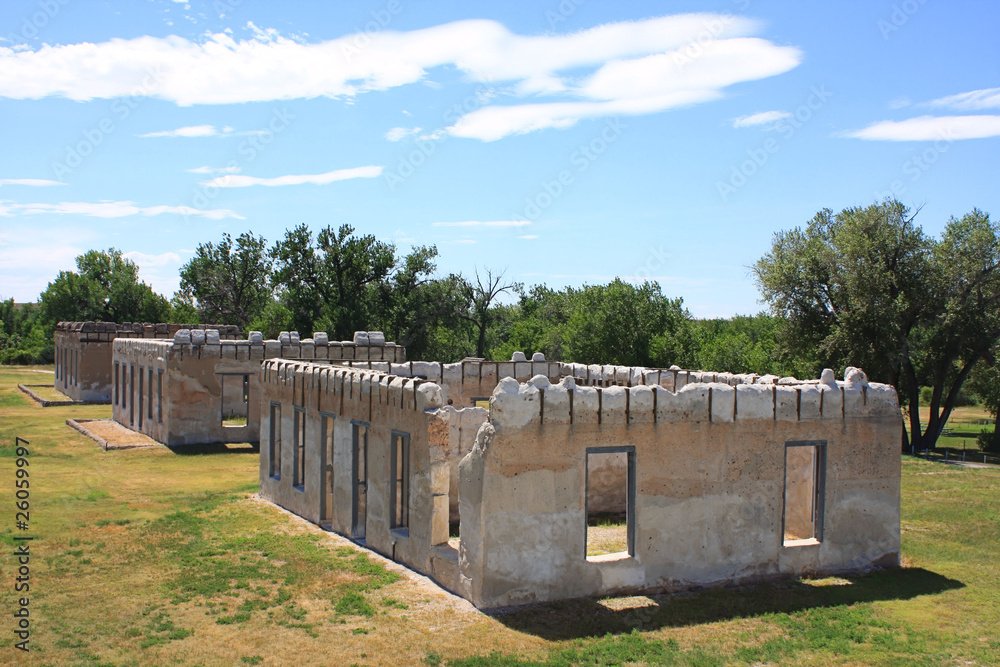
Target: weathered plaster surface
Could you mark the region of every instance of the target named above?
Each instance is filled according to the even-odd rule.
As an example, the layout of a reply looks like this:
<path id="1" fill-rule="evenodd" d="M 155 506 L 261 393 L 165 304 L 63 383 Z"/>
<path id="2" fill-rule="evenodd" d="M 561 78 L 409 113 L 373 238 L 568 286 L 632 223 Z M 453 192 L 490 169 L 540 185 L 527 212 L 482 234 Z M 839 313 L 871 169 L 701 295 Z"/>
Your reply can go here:
<path id="1" fill-rule="evenodd" d="M 350 368 L 273 360 L 265 362 L 261 376 L 262 405 L 280 404 L 282 444 L 281 479 L 269 477 L 268 414 L 262 415 L 261 495 L 316 522 L 324 493 L 333 497 L 332 529 L 351 535 L 354 498 L 351 469 L 352 420 L 370 425 L 365 544 L 425 573 L 484 608 L 631 591 L 663 591 L 800 574 L 840 572 L 899 563 L 899 442 L 901 423 L 895 391 L 849 371 L 847 381 L 837 382 L 828 374 L 816 381 L 684 371 L 565 364 L 515 359 L 508 363 L 467 360 L 459 364 L 352 362 Z M 824 458 L 820 539 L 791 547 L 784 542 L 785 498 L 787 443 L 822 442 Z M 587 454 L 598 447 L 632 451 L 635 479 L 630 512 L 635 538 L 631 554 L 586 558 L 588 485 L 593 510 L 618 511 L 629 498 L 620 485 L 627 457 L 596 453 L 588 481 Z M 391 443 L 394 431 L 408 433 L 411 441 L 410 525 L 406 531 L 391 530 Z M 311 472 L 303 489 L 295 489 L 289 478 L 291 415 L 298 405 L 306 414 L 306 459 Z M 320 474 L 319 422 L 324 414 L 334 420 L 334 477 L 331 490 Z M 457 552 L 448 542 L 448 520 L 461 524 Z M 489 414 L 472 402 L 489 391 Z M 792 489 L 790 515 L 800 505 Z"/>
<path id="2" fill-rule="evenodd" d="M 296 332 L 284 333 L 276 340 L 264 340 L 258 332 L 252 332 L 247 340 L 223 340 L 214 330 L 180 329 L 168 340 L 118 338 L 113 341 L 113 357 L 108 363 L 110 376 L 118 369 L 118 401 L 114 400 L 114 377 L 111 390 L 114 420 L 168 445 L 181 445 L 223 442 L 255 442 L 260 439 L 261 405 L 260 365 L 263 360 L 272 358 L 307 359 L 323 364 L 349 360 L 384 360 L 401 363 L 405 358 L 405 348 L 376 337 L 374 344 L 367 336 L 361 344 L 353 341 L 329 341 L 325 333 L 319 331 L 313 338 L 301 340 Z M 246 412 L 246 425 L 224 425 L 223 415 Z M 248 402 L 243 403 L 242 378 L 248 379 Z M 137 412 L 141 402 L 143 409 L 142 419 Z M 139 376 L 144 377 L 141 393 Z"/>
<path id="3" fill-rule="evenodd" d="M 236 326 L 133 323 L 87 322 L 58 322 L 54 334 L 55 388 L 75 400 L 111 402 L 113 385 L 112 368 L 112 341 L 117 338 L 144 339 L 160 339 L 171 338 L 180 329 L 198 329 L 213 328 L 219 331 L 222 338 L 232 339 L 238 337 L 239 331 Z"/>

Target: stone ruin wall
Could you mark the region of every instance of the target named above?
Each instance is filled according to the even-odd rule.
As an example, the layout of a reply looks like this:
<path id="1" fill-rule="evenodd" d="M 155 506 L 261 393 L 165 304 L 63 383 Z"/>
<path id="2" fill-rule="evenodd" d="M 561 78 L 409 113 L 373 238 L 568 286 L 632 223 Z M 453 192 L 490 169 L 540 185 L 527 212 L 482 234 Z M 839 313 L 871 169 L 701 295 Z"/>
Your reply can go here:
<path id="1" fill-rule="evenodd" d="M 211 329 L 179 329 L 170 340 L 119 338 L 114 341 L 113 358 L 108 362 L 113 410 L 112 417 L 121 424 L 168 445 L 255 442 L 260 439 L 260 365 L 263 360 L 276 358 L 303 359 L 324 363 L 348 360 L 384 360 L 388 363 L 405 361 L 405 347 L 387 342 L 379 332 L 365 332 L 354 341 L 330 341 L 325 332 L 318 332 L 311 338 L 301 340 L 296 332 L 284 332 L 275 340 L 264 340 L 260 332 L 251 332 L 247 340 L 226 339 Z M 229 425 L 222 423 L 225 415 L 245 413 L 246 425 Z M 244 404 L 244 377 L 249 400 Z"/>
<path id="2" fill-rule="evenodd" d="M 483 608 L 630 591 L 662 591 L 799 574 L 854 571 L 873 566 L 899 564 L 899 413 L 893 388 L 870 383 L 851 368 L 848 381 L 836 382 L 830 373 L 815 381 L 749 377 L 752 384 L 710 382 L 711 374 L 661 372 L 659 379 L 684 375 L 684 385 L 678 392 L 646 383 L 654 376 L 629 370 L 633 385 L 585 386 L 566 374 L 555 384 L 542 372 L 524 381 L 502 376 L 491 393 L 490 409 L 446 405 L 445 396 L 455 380 L 476 386 L 511 369 L 487 361 L 439 365 L 441 384 L 433 367 L 413 362 L 413 376 L 404 377 L 401 365 L 362 369 L 270 359 L 263 365 L 263 405 L 280 404 L 282 449 L 279 479 L 270 476 L 266 436 L 261 447 L 261 496 L 319 523 L 324 483 L 318 430 L 324 415 L 335 424 L 331 529 L 351 536 L 351 422 L 369 423 L 366 545 L 427 575 Z M 587 448 L 633 447 L 636 462 L 635 547 L 631 554 L 586 558 Z M 785 453 L 788 440 L 824 442 L 826 470 L 824 535 L 818 542 L 792 547 L 783 544 Z M 410 434 L 412 450 L 411 523 L 405 534 L 391 529 L 389 514 L 389 442 L 398 430 Z M 303 412 L 308 473 L 301 489 L 291 484 L 290 421 L 296 407 Z M 461 540 L 446 541 L 458 500 Z M 608 371 L 584 381 L 609 383 L 620 371 Z M 562 371 L 585 373 L 587 368 L 563 365 Z"/>
<path id="3" fill-rule="evenodd" d="M 263 362 L 261 404 L 266 407 L 262 417 L 260 496 L 343 535 L 359 538 L 352 513 L 353 441 L 355 423 L 368 425 L 365 546 L 435 578 L 443 587 L 457 589 L 457 551 L 449 545 L 451 495 L 457 492 L 450 463 L 458 451 L 470 448 L 478 428 L 487 417 L 487 409 L 472 407 L 458 409 L 443 404 L 439 384 L 363 369 L 277 359 Z M 391 528 L 390 475 L 391 441 L 394 433 L 405 433 L 410 438 L 409 521 L 405 530 Z M 294 484 L 296 412 L 304 425 L 305 478 L 300 486 Z M 272 472 L 270 437 L 274 429 L 280 444 L 274 476 Z M 332 477 L 330 515 L 323 516 L 327 471 Z M 326 460 L 324 429 L 332 433 L 332 462 Z"/>
<path id="4" fill-rule="evenodd" d="M 780 380 L 775 376 L 765 376 L 685 370 L 680 368 L 660 369 L 614 365 L 568 363 L 547 361 L 541 353 L 535 353 L 530 360 L 522 353 L 515 353 L 510 361 L 501 362 L 472 359 L 451 363 L 416 361 L 393 363 L 374 361 L 336 362 L 343 365 L 404 377 L 415 377 L 437 383 L 441 389 L 443 402 L 459 408 L 475 405 L 478 400 L 489 399 L 500 380 L 511 377 L 523 383 L 540 374 L 554 383 L 571 376 L 577 384 L 595 387 L 625 387 L 658 386 L 674 392 L 690 384 L 721 383 L 731 386 L 754 383 L 771 384 Z M 611 482 L 621 477 L 624 465 L 620 456 L 599 457 L 589 486 L 590 504 L 595 512 L 624 513 L 626 499 L 620 486 Z M 459 462 L 471 449 L 474 433 L 485 417 L 474 424 L 467 423 L 472 415 L 467 415 L 462 426 L 455 426 L 465 437 L 457 438 L 462 444 L 451 459 L 453 484 L 457 484 Z M 451 495 L 453 521 L 457 521 L 457 487 Z M 793 378 L 785 378 L 784 382 L 799 382 Z"/>
<path id="5" fill-rule="evenodd" d="M 716 382 L 689 382 L 676 393 L 661 386 L 582 387 L 571 377 L 554 384 L 541 376 L 524 383 L 504 378 L 493 394 L 489 420 L 478 435 L 476 446 L 460 463 L 461 570 L 460 591 L 480 608 L 630 592 L 669 591 L 697 586 L 756 581 L 778 576 L 856 571 L 874 566 L 899 565 L 899 442 L 901 423 L 895 390 L 888 385 L 870 384 L 853 368 L 846 381 L 836 382 L 828 372 L 818 381 L 729 385 Z M 635 467 L 634 548 L 630 554 L 586 558 L 587 449 L 631 447 Z M 784 506 L 799 499 L 784 499 L 786 449 L 789 442 L 822 442 L 825 460 L 821 539 L 789 547 L 783 540 Z"/>
<path id="6" fill-rule="evenodd" d="M 68 322 L 64 321 L 57 324 L 54 333 L 55 388 L 75 400 L 111 403 L 112 397 L 112 341 L 117 338 L 148 339 L 159 339 L 172 338 L 180 329 L 217 329 L 222 338 L 234 339 L 240 336 L 239 327 L 224 325 L 197 325 L 157 323 Z"/>

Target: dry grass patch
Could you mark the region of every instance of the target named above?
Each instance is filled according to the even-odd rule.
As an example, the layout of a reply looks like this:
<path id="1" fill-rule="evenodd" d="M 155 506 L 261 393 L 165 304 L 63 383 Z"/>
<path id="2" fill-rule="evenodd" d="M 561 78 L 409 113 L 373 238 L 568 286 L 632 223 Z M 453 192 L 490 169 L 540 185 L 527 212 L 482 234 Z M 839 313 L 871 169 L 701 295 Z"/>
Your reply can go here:
<path id="1" fill-rule="evenodd" d="M 38 384 L 32 384 L 22 383 L 23 386 L 29 389 L 40 398 L 47 401 L 74 401 L 71 397 L 56 389 L 54 385 Z"/>

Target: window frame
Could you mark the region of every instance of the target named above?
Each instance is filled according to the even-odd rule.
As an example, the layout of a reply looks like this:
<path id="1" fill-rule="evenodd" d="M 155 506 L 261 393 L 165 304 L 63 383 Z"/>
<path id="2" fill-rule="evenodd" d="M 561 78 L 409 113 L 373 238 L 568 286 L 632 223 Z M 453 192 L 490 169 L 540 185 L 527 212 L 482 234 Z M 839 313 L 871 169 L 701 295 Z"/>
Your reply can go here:
<path id="1" fill-rule="evenodd" d="M 782 512 L 781 516 L 780 537 L 783 548 L 791 548 L 816 545 L 823 543 L 823 537 L 825 518 L 825 501 L 828 440 L 803 440 L 801 441 L 785 441 L 783 451 L 784 458 L 781 502 Z M 785 540 L 785 530 L 788 505 L 787 495 L 788 473 L 788 449 L 800 447 L 816 447 L 816 455 L 813 471 L 813 537 L 793 540 Z"/>
<path id="2" fill-rule="evenodd" d="M 320 525 L 332 522 L 335 509 L 332 504 L 328 509 L 326 495 L 334 493 L 336 481 L 336 470 L 334 466 L 335 430 L 336 415 L 330 412 L 320 411 L 319 447 L 320 465 L 319 472 L 320 506 Z M 330 484 L 327 485 L 326 476 L 329 468 Z"/>
<path id="3" fill-rule="evenodd" d="M 306 474 L 305 457 L 306 409 L 299 406 L 293 406 L 293 474 L 292 485 L 294 489 L 305 492 L 305 472 Z"/>
<path id="4" fill-rule="evenodd" d="M 270 401 L 269 424 L 268 459 L 268 475 L 271 479 L 280 481 L 281 477 L 281 421 L 282 403 L 275 401 Z"/>
<path id="5" fill-rule="evenodd" d="M 408 536 L 410 512 L 410 494 L 412 473 L 411 450 L 411 437 L 409 433 L 392 429 L 390 437 L 390 482 L 391 486 L 390 497 L 390 529 L 398 534 Z"/>
<path id="6" fill-rule="evenodd" d="M 583 520 L 584 524 L 584 541 L 583 557 L 589 562 L 598 562 L 609 556 L 614 557 L 625 553 L 630 559 L 635 557 L 636 530 L 637 522 L 636 516 L 637 468 L 637 454 L 635 446 L 608 446 L 604 447 L 586 447 L 584 461 L 585 465 L 584 506 Z M 626 453 L 626 551 L 596 556 L 588 556 L 586 534 L 588 529 L 589 509 L 589 490 L 590 482 L 589 457 L 593 454 L 611 454 L 614 453 Z"/>
<path id="7" fill-rule="evenodd" d="M 163 383 L 164 369 L 157 369 L 157 423 L 163 423 L 163 411 L 162 407 L 163 395 Z"/>

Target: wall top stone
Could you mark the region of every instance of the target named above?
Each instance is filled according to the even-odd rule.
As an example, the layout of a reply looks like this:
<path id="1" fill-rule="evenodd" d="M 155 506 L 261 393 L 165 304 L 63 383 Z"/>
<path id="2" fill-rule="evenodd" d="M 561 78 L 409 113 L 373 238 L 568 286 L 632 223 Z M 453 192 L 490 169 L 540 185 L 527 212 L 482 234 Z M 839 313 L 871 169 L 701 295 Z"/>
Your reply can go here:
<path id="1" fill-rule="evenodd" d="M 353 338 L 353 343 L 360 345 L 369 345 L 378 346 L 385 345 L 386 341 L 384 333 L 380 331 L 355 331 Z"/>
<path id="2" fill-rule="evenodd" d="M 492 394 L 490 421 L 500 430 L 507 428 L 522 428 L 533 422 L 550 421 L 550 414 L 564 406 L 572 406 L 564 417 L 568 422 L 615 424 L 670 422 L 725 422 L 761 420 L 776 421 L 805 421 L 899 417 L 898 397 L 894 388 L 886 384 L 862 382 L 863 372 L 851 368 L 850 381 L 828 383 L 818 380 L 760 383 L 739 381 L 734 384 L 727 381 L 745 377 L 726 374 L 699 373 L 699 380 L 688 382 L 676 390 L 659 385 L 621 384 L 606 386 L 577 386 L 575 381 L 554 383 L 542 374 L 523 381 L 508 377 L 500 379 Z M 570 402 L 566 399 L 570 391 L 574 397 Z"/>
<path id="3" fill-rule="evenodd" d="M 324 332 L 316 332 L 316 338 L 300 341 L 289 332 L 284 332 L 287 343 L 277 340 L 265 340 L 260 332 L 250 332 L 248 340 L 215 338 L 214 329 L 181 329 L 171 334 L 171 338 L 133 337 L 117 337 L 114 352 L 126 353 L 130 346 L 143 342 L 163 344 L 167 348 L 160 353 L 166 355 L 178 354 L 182 355 L 193 354 L 223 357 L 245 361 L 259 361 L 276 358 L 317 360 L 323 363 L 353 362 L 387 364 L 395 365 L 405 363 L 405 347 L 392 343 L 384 343 L 380 345 L 358 345 L 351 341 L 330 341 Z M 232 346 L 249 350 L 249 358 L 246 352 L 232 351 Z"/>
<path id="4" fill-rule="evenodd" d="M 126 322 L 122 323 L 82 321 L 60 321 L 55 328 L 55 332 L 87 334 L 113 334 L 117 337 L 157 338 L 170 339 L 180 330 L 199 330 L 216 329 L 222 339 L 232 339 L 240 337 L 241 333 L 239 327 L 234 325 L 210 324 L 148 323 L 138 323 Z M 89 342 L 99 342 L 93 339 Z"/>

